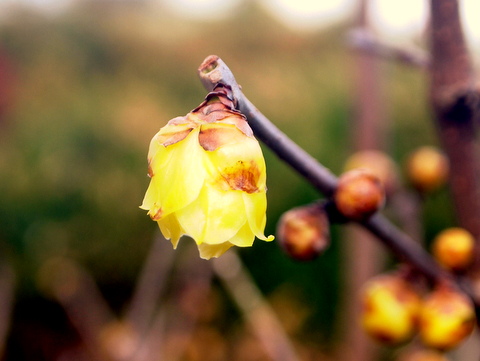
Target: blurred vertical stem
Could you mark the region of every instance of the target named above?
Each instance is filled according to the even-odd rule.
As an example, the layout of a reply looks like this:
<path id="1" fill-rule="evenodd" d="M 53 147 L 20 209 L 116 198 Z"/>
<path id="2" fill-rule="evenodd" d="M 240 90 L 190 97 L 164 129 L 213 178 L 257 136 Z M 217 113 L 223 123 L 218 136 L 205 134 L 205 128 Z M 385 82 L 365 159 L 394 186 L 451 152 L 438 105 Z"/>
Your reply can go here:
<path id="1" fill-rule="evenodd" d="M 6 259 L 2 259 L 2 264 L 0 267 L 0 357 L 4 356 L 7 340 L 11 324 L 12 313 L 15 296 L 16 275 L 11 265 Z"/>
<path id="2" fill-rule="evenodd" d="M 343 293 L 343 305 L 344 315 L 342 324 L 345 344 L 350 347 L 341 347 L 343 354 L 338 356 L 346 361 L 366 361 L 376 359 L 375 354 L 377 350 L 372 342 L 361 328 L 359 321 L 359 303 L 357 299 L 358 292 L 362 285 L 381 269 L 382 250 L 375 241 L 373 235 L 358 225 L 353 224 L 345 227 L 343 236 L 350 241 L 345 242 L 346 268 Z M 354 116 L 351 120 L 351 137 L 356 151 L 384 149 L 386 140 L 386 130 L 384 120 L 384 110 L 381 92 L 379 58 L 373 55 L 358 50 L 352 55 L 353 65 L 353 83 Z M 369 32 L 369 19 L 368 12 L 369 0 L 360 0 L 356 24 L 359 29 Z"/>
<path id="3" fill-rule="evenodd" d="M 431 103 L 436 119 L 440 138 L 444 149 L 450 159 L 451 169 L 449 179 L 457 216 L 460 225 L 470 231 L 478 239 L 480 235 L 480 202 L 479 165 L 480 160 L 476 151 L 476 128 L 474 123 L 478 115 L 479 95 L 474 86 L 474 76 L 472 63 L 468 53 L 461 25 L 458 0 L 431 0 L 431 56 L 430 79 L 430 95 Z M 480 261 L 480 252 L 476 259 Z"/>
<path id="4" fill-rule="evenodd" d="M 155 237 L 147 258 L 144 264 L 138 280 L 135 285 L 135 291 L 125 317 L 126 319 L 134 328 L 138 335 L 142 336 L 146 334 L 155 311 L 161 294 L 167 282 L 167 277 L 172 268 L 174 258 L 172 249 L 164 237 L 157 233 Z"/>
<path id="5" fill-rule="evenodd" d="M 225 288 L 236 303 L 269 356 L 272 361 L 301 361 L 292 343 L 277 317 L 274 311 L 265 299 L 244 267 L 239 257 L 232 250 L 221 257 L 213 260 L 213 268 L 215 273 L 224 284 Z"/>

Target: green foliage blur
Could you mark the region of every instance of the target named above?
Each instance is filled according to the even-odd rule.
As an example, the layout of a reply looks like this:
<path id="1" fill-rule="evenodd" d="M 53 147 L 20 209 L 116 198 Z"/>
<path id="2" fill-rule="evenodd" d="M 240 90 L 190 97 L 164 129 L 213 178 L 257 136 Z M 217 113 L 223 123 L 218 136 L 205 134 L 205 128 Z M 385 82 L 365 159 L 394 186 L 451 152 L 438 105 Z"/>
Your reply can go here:
<path id="1" fill-rule="evenodd" d="M 244 5 L 230 18 L 213 22 L 180 19 L 165 11 L 152 12 L 135 2 L 81 2 L 60 16 L 40 14 L 28 9 L 19 9 L 2 18 L 0 25 L 0 54 L 9 70 L 8 82 L 0 84 L 9 101 L 3 102 L 0 123 L 0 256 L 12 262 L 19 278 L 19 297 L 36 296 L 39 292 L 36 281 L 38 271 L 47 260 L 56 257 L 72 257 L 91 271 L 99 285 L 105 289 L 117 287 L 116 299 L 108 300 L 120 309 L 128 297 L 158 227 L 139 207 L 148 184 L 146 155 L 150 139 L 169 119 L 187 113 L 202 101 L 206 94 L 195 71 L 206 56 L 216 53 L 230 66 L 248 98 L 282 130 L 336 174 L 341 173 L 344 160 L 352 153 L 355 77 L 351 51 L 346 42 L 347 23 L 316 33 L 303 34 L 292 32 L 250 3 Z M 333 227 L 331 247 L 317 260 L 305 265 L 288 259 L 275 243 L 256 242 L 253 247 L 240 253 L 261 289 L 268 295 L 287 283 L 292 285 L 306 304 L 316 311 L 310 326 L 327 339 L 334 333 L 342 281 L 342 243 L 356 240 L 341 239 L 339 227 Z M 424 78 L 420 70 L 386 62 L 381 65 L 389 138 L 389 152 L 400 164 L 407 153 L 417 146 L 437 141 L 426 106 Z M 264 146 L 268 169 L 268 217 L 266 234 L 275 233 L 276 222 L 284 211 L 323 197 Z M 427 236 L 452 222 L 450 211 L 443 211 L 446 195 L 440 192 L 427 202 Z"/>

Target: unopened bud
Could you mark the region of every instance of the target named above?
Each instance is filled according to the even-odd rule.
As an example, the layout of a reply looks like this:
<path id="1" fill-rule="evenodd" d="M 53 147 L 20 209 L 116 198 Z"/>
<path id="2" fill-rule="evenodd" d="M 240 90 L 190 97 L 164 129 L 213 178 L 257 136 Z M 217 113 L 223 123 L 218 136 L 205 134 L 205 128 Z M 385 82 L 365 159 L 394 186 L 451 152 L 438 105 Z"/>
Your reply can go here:
<path id="1" fill-rule="evenodd" d="M 474 327 L 475 321 L 475 312 L 472 302 L 467 296 L 447 285 L 440 285 L 431 292 L 423 302 L 420 310 L 419 327 L 419 333 L 422 341 L 426 346 L 441 350 L 447 350 L 456 347 L 470 335 Z"/>
<path id="2" fill-rule="evenodd" d="M 380 209 L 385 204 L 385 194 L 384 189 L 379 179 L 369 171 L 365 169 L 354 169 L 343 174 L 339 179 L 337 188 L 334 194 L 334 201 L 338 210 L 342 215 L 351 220 L 361 221 L 366 219 Z"/>
<path id="3" fill-rule="evenodd" d="M 450 270 L 455 271 L 461 271 L 466 270 L 473 261 L 474 257 L 475 240 L 472 234 L 462 228 L 453 227 L 440 232 L 433 241 L 432 251 L 435 258 L 441 265 Z"/>
<path id="4" fill-rule="evenodd" d="M 421 299 L 413 287 L 400 275 L 396 273 L 379 275 L 373 278 L 364 285 L 361 292 L 361 300 L 362 304 L 361 315 L 361 320 L 364 330 L 374 339 L 381 342 L 392 345 L 401 343 L 410 339 L 413 335 L 415 330 Z"/>
<path id="5" fill-rule="evenodd" d="M 424 146 L 414 151 L 408 158 L 406 166 L 406 174 L 413 187 L 422 192 L 430 192 L 436 190 L 445 184 L 449 170 L 449 162 L 447 157 L 437 148 L 430 146 Z"/>
<path id="6" fill-rule="evenodd" d="M 393 159 L 387 153 L 377 150 L 364 150 L 353 153 L 346 161 L 344 167 L 345 171 L 361 168 L 367 169 L 373 173 L 381 182 L 387 194 L 393 193 L 398 187 L 398 171 L 397 166 Z"/>
<path id="7" fill-rule="evenodd" d="M 314 259 L 324 251 L 330 245 L 329 227 L 329 223 L 327 215 L 322 205 L 316 204 L 299 207 L 290 210 L 284 213 L 278 224 L 277 231 L 277 236 L 280 244 L 283 249 L 291 258 L 301 261 L 306 261 Z"/>

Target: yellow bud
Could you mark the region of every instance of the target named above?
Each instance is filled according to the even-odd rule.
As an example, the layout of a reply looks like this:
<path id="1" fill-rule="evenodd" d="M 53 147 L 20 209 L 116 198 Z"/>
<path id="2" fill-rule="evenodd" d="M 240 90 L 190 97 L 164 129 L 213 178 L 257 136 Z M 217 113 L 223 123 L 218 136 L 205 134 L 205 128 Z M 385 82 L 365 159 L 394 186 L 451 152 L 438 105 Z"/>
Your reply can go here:
<path id="1" fill-rule="evenodd" d="M 243 115 L 234 109 L 229 89 L 221 86 L 213 92 L 209 93 L 202 104 L 184 117 L 178 117 L 171 120 L 152 139 L 148 154 L 149 174 L 151 180 L 143 201 L 141 208 L 147 210 L 151 218 L 157 222 L 163 234 L 176 247 L 181 236 L 185 234 L 191 236 L 197 243 L 201 257 L 206 259 L 219 256 L 234 245 L 242 247 L 252 246 L 255 237 L 267 241 L 273 240 L 273 236 L 265 237 L 264 232 L 266 221 L 266 174 L 265 163 L 260 146 Z"/>
<path id="2" fill-rule="evenodd" d="M 373 338 L 378 341 L 392 345 L 404 342 L 408 340 L 413 336 L 416 325 L 420 303 L 420 297 L 409 283 L 403 278 L 396 274 L 385 274 L 376 277 L 367 282 L 364 286 L 361 292 L 361 300 L 362 304 L 361 315 L 361 320 L 364 330 Z"/>
<path id="3" fill-rule="evenodd" d="M 352 220 L 361 221 L 366 219 L 381 208 L 385 201 L 385 192 L 380 180 L 367 169 L 354 169 L 341 175 L 338 182 L 337 188 L 333 197 L 337 208 L 340 213 L 347 218 Z"/>
<path id="4" fill-rule="evenodd" d="M 447 350 L 456 347 L 470 335 L 474 327 L 475 321 L 475 314 L 472 302 L 467 296 L 445 285 L 441 285 L 434 290 L 424 299 L 420 310 L 419 327 L 419 333 L 422 341 L 426 346 L 442 350 Z"/>
<path id="5" fill-rule="evenodd" d="M 344 166 L 344 170 L 348 171 L 359 168 L 369 169 L 381 182 L 387 194 L 393 193 L 398 188 L 398 172 L 397 165 L 389 155 L 379 150 L 362 150 L 354 153 L 347 159 Z"/>
<path id="6" fill-rule="evenodd" d="M 291 258 L 301 261 L 306 261 L 314 259 L 326 249 L 330 243 L 329 232 L 329 223 L 327 215 L 322 205 L 316 204 L 300 207 L 289 210 L 282 215 L 277 228 L 277 237 L 282 248 Z"/>
<path id="7" fill-rule="evenodd" d="M 424 146 L 414 151 L 408 158 L 406 166 L 406 173 L 409 180 L 414 187 L 420 191 L 425 192 L 431 192 L 443 186 L 446 182 L 449 170 L 449 162 L 446 156 L 437 148 L 429 146 Z"/>
<path id="8" fill-rule="evenodd" d="M 438 262 L 446 268 L 453 271 L 459 271 L 466 270 L 469 265 L 473 262 L 474 256 L 475 239 L 468 231 L 462 228 L 453 227 L 440 232 L 433 241 L 432 248 L 433 255 Z"/>

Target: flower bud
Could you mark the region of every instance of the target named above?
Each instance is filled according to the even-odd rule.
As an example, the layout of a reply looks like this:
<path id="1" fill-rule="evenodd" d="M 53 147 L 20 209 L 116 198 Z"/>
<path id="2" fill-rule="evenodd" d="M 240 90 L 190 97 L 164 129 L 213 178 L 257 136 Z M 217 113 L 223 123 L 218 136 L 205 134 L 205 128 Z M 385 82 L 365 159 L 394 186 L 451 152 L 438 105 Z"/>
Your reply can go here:
<path id="1" fill-rule="evenodd" d="M 329 223 L 327 215 L 322 205 L 316 204 L 305 206 L 292 209 L 284 213 L 280 219 L 277 228 L 277 238 L 283 250 L 293 259 L 301 261 L 306 261 L 314 259 L 326 249 L 330 245 L 329 228 Z"/>
<path id="2" fill-rule="evenodd" d="M 383 152 L 378 150 L 362 150 L 354 153 L 347 159 L 344 166 L 344 170 L 347 171 L 359 168 L 369 169 L 381 182 L 387 194 L 393 193 L 398 188 L 398 172 L 397 165 L 390 156 Z"/>
<path id="3" fill-rule="evenodd" d="M 351 220 L 360 221 L 364 220 L 376 212 L 384 205 L 385 199 L 385 193 L 380 180 L 369 171 L 365 169 L 354 169 L 343 174 L 339 179 L 337 187 L 333 197 L 336 206 L 339 212 L 345 217 Z"/>
<path id="4" fill-rule="evenodd" d="M 197 244 L 201 257 L 207 259 L 220 256 L 232 246 L 247 247 L 252 246 L 255 237 L 265 241 L 273 241 L 273 236 L 265 237 L 264 232 L 266 221 L 266 174 L 265 163 L 260 146 L 247 122 L 246 117 L 235 109 L 231 89 L 220 84 L 214 91 L 208 94 L 204 102 L 185 116 L 172 119 L 152 139 L 148 154 L 149 175 L 151 180 L 143 201 L 141 208 L 147 210 L 152 220 L 157 221 L 162 234 L 176 247 L 181 236 L 185 234 L 191 236 Z"/>
<path id="5" fill-rule="evenodd" d="M 475 240 L 472 234 L 462 228 L 453 227 L 440 232 L 433 241 L 432 247 L 432 251 L 435 258 L 441 265 L 450 270 L 455 271 L 461 271 L 466 270 L 473 261 L 474 257 Z"/>
<path id="6" fill-rule="evenodd" d="M 449 170 L 449 162 L 447 157 L 437 148 L 430 146 L 424 146 L 411 153 L 407 160 L 406 167 L 406 175 L 413 187 L 422 192 L 431 192 L 443 186 L 446 182 Z"/>
<path id="7" fill-rule="evenodd" d="M 447 350 L 456 347 L 470 335 L 474 327 L 475 321 L 475 311 L 471 300 L 462 293 L 446 285 L 440 285 L 423 300 L 420 310 L 419 319 L 419 332 L 422 343 L 429 347 L 441 350 Z"/>
<path id="8" fill-rule="evenodd" d="M 361 291 L 361 322 L 364 329 L 371 337 L 378 341 L 392 345 L 401 343 L 410 339 L 414 335 L 420 304 L 420 297 L 411 285 L 397 273 L 376 276 L 365 284 Z"/>

